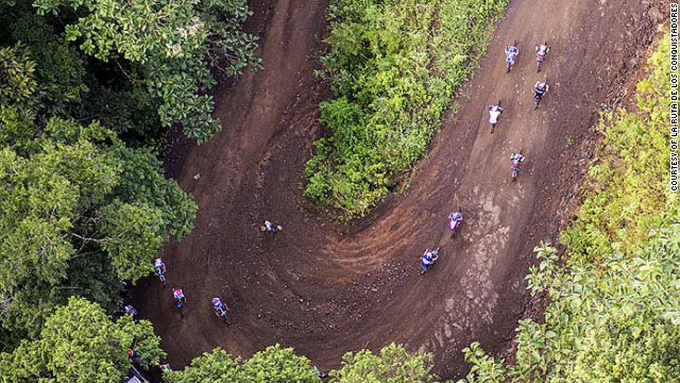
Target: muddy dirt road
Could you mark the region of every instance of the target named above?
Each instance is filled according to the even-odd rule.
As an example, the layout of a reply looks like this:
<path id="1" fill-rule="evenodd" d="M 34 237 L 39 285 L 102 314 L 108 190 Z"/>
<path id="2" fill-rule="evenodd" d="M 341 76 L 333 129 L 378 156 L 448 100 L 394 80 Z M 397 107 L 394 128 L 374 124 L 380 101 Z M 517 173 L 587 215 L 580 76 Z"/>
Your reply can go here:
<path id="1" fill-rule="evenodd" d="M 430 154 L 417 165 L 407 194 L 389 197 L 368 219 L 344 228 L 311 211 L 301 200 L 302 169 L 312 150 L 311 142 L 320 135 L 316 102 L 328 95 L 327 86 L 312 75 L 319 64 L 313 59 L 328 28 L 323 17 L 328 0 L 252 1 L 256 13 L 248 28 L 262 37 L 260 51 L 266 69 L 242 76 L 233 86 L 217 89 L 217 114 L 225 129 L 201 147 L 178 143 L 167 159 L 181 187 L 195 197 L 200 208 L 193 233 L 179 244 L 167 244 L 163 254 L 168 266 L 168 289 L 149 277 L 134 292 L 142 316 L 152 320 L 173 365 L 178 368 L 201 353 L 219 346 L 244 357 L 277 342 L 296 349 L 322 368 L 337 367 L 344 352 L 364 348 L 376 350 L 391 342 L 402 342 L 411 350 L 422 346 L 435 354 L 436 372 L 443 377 L 458 377 L 467 371 L 460 350 L 476 339 L 495 354 L 507 350 L 519 317 L 531 310 L 523 279 L 532 261 L 531 250 L 540 240 L 553 239 L 573 205 L 584 167 L 592 153 L 598 108 L 617 102 L 628 78 L 638 68 L 660 21 L 659 1 L 622 0 L 512 1 L 474 78 L 463 87 L 458 114 L 446 117 L 441 131 L 434 139 Z M 221 296 L 233 307 L 233 324 L 228 327 L 216 320 L 209 306 L 212 296 Z M 442 245 L 439 263 L 424 276 L 418 277 L 418 259 L 424 248 Z M 171 286 L 183 286 L 188 300 L 185 320 L 172 315 Z M 465 213 L 465 221 L 457 238 L 451 239 L 446 228 L 447 213 L 460 205 Z M 532 104 L 532 85 L 546 74 L 551 90 L 536 112 Z M 503 46 L 516 39 L 521 52 L 511 73 L 505 74 Z M 509 155 L 522 147 L 527 159 L 516 183 L 511 183 Z M 552 48 L 540 75 L 536 73 L 533 46 L 547 39 Z M 505 112 L 491 135 L 485 108 L 501 98 Z M 274 237 L 258 230 L 264 219 L 276 220 L 285 227 Z"/>

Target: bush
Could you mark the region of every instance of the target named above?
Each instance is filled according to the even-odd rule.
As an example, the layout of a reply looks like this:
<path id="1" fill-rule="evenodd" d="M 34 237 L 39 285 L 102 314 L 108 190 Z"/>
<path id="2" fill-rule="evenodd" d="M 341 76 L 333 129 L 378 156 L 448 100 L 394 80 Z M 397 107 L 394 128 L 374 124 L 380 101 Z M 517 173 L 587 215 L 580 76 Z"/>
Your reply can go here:
<path id="1" fill-rule="evenodd" d="M 309 182 L 304 194 L 318 203 L 340 209 L 348 217 L 364 215 L 393 189 L 395 175 L 409 168 L 423 155 L 432 136 L 440 127 L 442 114 L 450 103 L 455 88 L 465 80 L 478 61 L 489 36 L 490 25 L 505 7 L 507 1 L 463 0 L 443 0 L 428 2 L 413 0 L 376 1 L 335 0 L 327 12 L 333 29 L 327 41 L 331 46 L 331 51 L 321 59 L 326 69 L 322 74 L 330 77 L 335 99 L 321 103 L 321 122 L 330 132 L 330 137 L 322 139 L 305 170 Z"/>

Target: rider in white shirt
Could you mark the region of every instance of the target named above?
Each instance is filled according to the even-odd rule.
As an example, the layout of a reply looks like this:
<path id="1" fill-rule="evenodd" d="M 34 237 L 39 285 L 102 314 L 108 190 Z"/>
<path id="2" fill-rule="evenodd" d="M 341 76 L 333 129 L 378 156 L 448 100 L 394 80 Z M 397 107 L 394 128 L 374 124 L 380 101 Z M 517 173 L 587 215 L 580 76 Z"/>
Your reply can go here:
<path id="1" fill-rule="evenodd" d="M 490 105 L 488 109 L 489 113 L 489 123 L 493 125 L 495 125 L 498 121 L 499 116 L 503 113 L 504 109 L 499 105 L 495 104 L 494 105 Z"/>

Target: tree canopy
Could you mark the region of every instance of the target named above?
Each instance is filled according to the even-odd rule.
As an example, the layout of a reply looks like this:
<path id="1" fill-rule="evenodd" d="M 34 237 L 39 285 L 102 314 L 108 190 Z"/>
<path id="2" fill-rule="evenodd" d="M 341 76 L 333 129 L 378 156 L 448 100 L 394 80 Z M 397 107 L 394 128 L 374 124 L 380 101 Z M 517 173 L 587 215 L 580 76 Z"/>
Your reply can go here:
<path id="1" fill-rule="evenodd" d="M 40 76 L 26 46 L 19 43 L 0 49 L 0 56 L 8 58 L 0 68 L 0 124 L 3 128 L 0 133 L 0 323 L 6 332 L 16 332 L 18 337 L 38 331 L 43 315 L 72 295 L 86 296 L 112 309 L 120 288 L 120 280 L 135 281 L 152 271 L 152 259 L 165 239 L 180 239 L 192 229 L 196 206 L 189 196 L 183 193 L 175 182 L 164 178 L 160 171 L 160 162 L 149 149 L 128 147 L 115 132 L 96 122 L 82 124 L 70 119 L 49 116 L 42 103 L 49 99 L 50 89 L 37 81 Z"/>
<path id="2" fill-rule="evenodd" d="M 245 0 L 143 0 L 134 2 L 119 0 L 35 0 L 33 4 L 40 15 L 54 15 L 68 21 L 63 35 L 66 41 L 75 41 L 83 52 L 105 62 L 124 60 L 124 72 L 135 84 L 143 86 L 152 96 L 160 100 L 158 107 L 158 115 L 162 124 L 166 127 L 176 123 L 182 124 L 186 135 L 202 143 L 220 129 L 219 121 L 211 116 L 214 105 L 213 98 L 206 92 L 216 84 L 210 72 L 211 67 L 219 68 L 229 76 L 238 75 L 247 64 L 259 67 L 259 59 L 253 54 L 257 44 L 255 37 L 242 31 L 242 24 L 251 13 Z M 77 16 L 75 20 L 71 19 L 74 12 Z"/>
<path id="3" fill-rule="evenodd" d="M 292 348 L 283 348 L 277 344 L 255 354 L 249 359 L 233 358 L 223 349 L 218 348 L 199 357 L 194 359 L 191 364 L 181 371 L 176 371 L 168 374 L 164 377 L 168 382 L 173 383 L 213 382 L 218 383 L 241 382 L 304 383 L 321 383 L 320 379 L 311 367 L 307 358 L 295 355 Z"/>
<path id="4" fill-rule="evenodd" d="M 421 351 L 410 353 L 402 346 L 393 343 L 381 349 L 380 354 L 376 355 L 369 350 L 364 350 L 346 353 L 343 357 L 343 368 L 334 371 L 329 372 L 333 382 L 342 383 L 389 383 L 412 382 L 435 382 L 435 377 L 430 375 L 432 355 Z"/>
<path id="5" fill-rule="evenodd" d="M 130 316 L 124 316 L 114 322 L 101 307 L 82 298 L 71 297 L 66 306 L 59 307 L 47 320 L 37 339 L 23 340 L 13 352 L 0 354 L 0 382 L 24 382 L 47 381 L 75 383 L 109 382 L 118 383 L 126 375 L 131 365 L 127 350 L 133 347 L 139 356 L 139 363 L 144 366 L 158 363 L 166 354 L 159 348 L 160 338 L 154 335 L 151 323 L 147 321 L 134 322 Z"/>

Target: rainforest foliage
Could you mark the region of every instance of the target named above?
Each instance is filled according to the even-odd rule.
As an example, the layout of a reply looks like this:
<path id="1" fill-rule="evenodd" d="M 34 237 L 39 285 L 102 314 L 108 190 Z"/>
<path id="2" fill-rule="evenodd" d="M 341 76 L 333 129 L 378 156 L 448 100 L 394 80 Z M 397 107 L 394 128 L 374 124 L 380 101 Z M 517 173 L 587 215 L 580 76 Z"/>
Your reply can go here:
<path id="1" fill-rule="evenodd" d="M 525 319 L 518 328 L 516 362 L 508 364 L 490 357 L 475 343 L 465 350 L 467 360 L 473 363 L 472 371 L 465 381 L 474 382 L 578 381 L 589 382 L 669 382 L 680 376 L 680 296 L 678 292 L 680 277 L 680 226 L 678 219 L 680 199 L 669 191 L 665 179 L 669 161 L 666 138 L 669 116 L 668 77 L 669 37 L 665 36 L 648 63 L 650 73 L 637 86 L 637 107 L 634 112 L 620 111 L 614 116 L 606 116 L 602 126 L 606 138 L 596 164 L 591 168 L 584 202 L 573 225 L 562 237 L 568 248 L 566 265 L 561 266 L 555 249 L 543 244 L 536 249 L 541 265 L 532 269 L 527 281 L 532 294 L 547 292 L 550 302 L 546 310 L 544 324 Z"/>
<path id="2" fill-rule="evenodd" d="M 346 217 L 363 216 L 394 188 L 398 176 L 409 169 L 425 152 L 433 134 L 439 129 L 443 112 L 449 107 L 456 87 L 468 78 L 485 49 L 493 21 L 503 12 L 508 1 L 472 0 L 333 0 L 327 15 L 333 27 L 327 41 L 331 51 L 321 58 L 326 69 L 319 74 L 330 78 L 334 99 L 321 103 L 321 122 L 328 131 L 328 136 L 315 141 L 315 153 L 306 166 L 307 185 L 304 194 L 319 204 L 339 209 Z"/>
<path id="3" fill-rule="evenodd" d="M 240 29 L 250 12 L 244 0 L 190 1 L 85 1 L 17 0 L 0 2 L 0 342 L 0 366 L 12 365 L 16 373 L 10 380 L 91 381 L 117 381 L 131 363 L 118 349 L 134 337 L 141 350 L 145 348 L 143 338 L 152 335 L 150 324 L 134 323 L 125 317 L 115 323 L 105 316 L 118 310 L 124 281 L 131 284 L 152 272 L 152 261 L 164 241 L 181 239 L 191 231 L 197 206 L 172 180 L 165 179 L 158 156 L 168 126 L 181 124 L 186 135 L 201 141 L 210 137 L 220 125 L 211 115 L 213 101 L 207 92 L 214 83 L 210 70 L 218 67 L 229 75 L 236 75 L 248 64 L 257 64 L 254 39 Z M 155 364 L 162 355 L 156 339 L 141 358 L 143 365 Z M 87 349 L 88 337 L 93 345 L 101 339 L 104 348 Z M 91 320 L 90 327 L 71 324 Z M 67 359 L 84 357 L 82 362 Z"/>
<path id="4" fill-rule="evenodd" d="M 159 348 L 160 338 L 154 335 L 152 324 L 147 321 L 134 322 L 131 316 L 126 315 L 114 322 L 101 307 L 82 298 L 72 297 L 66 306 L 61 307 L 48 317 L 38 338 L 30 340 L 23 340 L 11 354 L 5 353 L 0 356 L 0 382 L 14 383 L 25 382 L 50 382 L 87 383 L 102 382 L 119 383 L 129 370 L 128 349 L 133 349 L 137 352 L 139 365 L 146 366 L 158 363 L 166 354 Z"/>
<path id="5" fill-rule="evenodd" d="M 667 138 L 668 130 L 664 124 L 671 119 L 668 107 L 670 100 L 666 83 L 670 73 L 666 66 L 669 47 L 664 42 L 650 58 L 648 64 L 653 71 L 647 78 L 639 82 L 636 89 L 637 112 L 624 112 L 606 115 L 599 127 L 604 133 L 604 146 L 600 153 L 598 162 L 589 169 L 584 203 L 577 213 L 577 219 L 574 225 L 562 235 L 562 242 L 570 247 L 574 261 L 582 261 L 586 263 L 599 262 L 604 255 L 617 251 L 629 253 L 649 238 L 650 229 L 659 227 L 671 214 L 677 201 L 669 195 L 666 179 L 667 167 L 661 164 L 668 164 L 670 159 Z"/>
<path id="6" fill-rule="evenodd" d="M 346 353 L 343 357 L 343 366 L 338 370 L 331 371 L 332 382 L 341 383 L 376 383 L 419 382 L 423 383 L 438 381 L 430 372 L 432 368 L 432 355 L 421 350 L 414 352 L 407 352 L 402 346 L 393 343 L 381 349 L 380 353 L 376 355 L 369 350 L 364 350 Z"/>
<path id="7" fill-rule="evenodd" d="M 225 351 L 219 348 L 194 359 L 191 364 L 181 371 L 174 372 L 166 374 L 165 381 L 172 383 L 211 382 L 219 383 L 238 382 L 266 382 L 279 383 L 295 382 L 304 383 L 321 382 L 311 367 L 307 358 L 294 355 L 292 348 L 281 348 L 278 344 L 255 354 L 249 359 L 233 358 Z"/>
<path id="8" fill-rule="evenodd" d="M 187 136 L 203 142 L 220 129 L 219 122 L 210 115 L 214 107 L 213 97 L 206 93 L 216 83 L 210 73 L 210 68 L 219 68 L 233 77 L 249 64 L 259 65 L 259 61 L 254 54 L 255 37 L 240 30 L 242 25 L 251 13 L 245 0 L 143 0 L 139 1 L 69 0 L 35 0 L 33 4 L 38 14 L 59 18 L 65 25 L 62 36 L 65 41 L 74 43 L 86 54 L 104 62 L 116 62 L 120 73 L 126 76 L 132 86 L 138 87 L 153 99 L 161 124 L 166 127 L 178 123 L 182 125 Z"/>
<path id="9" fill-rule="evenodd" d="M 31 33 L 39 45 L 35 48 L 20 40 L 0 49 L 3 59 L 0 68 L 0 221 L 0 331 L 3 347 L 14 345 L 19 338 L 37 334 L 46 315 L 73 295 L 84 296 L 112 310 L 119 299 L 121 279 L 133 282 L 152 271 L 152 259 L 167 238 L 179 239 L 190 232 L 197 205 L 174 182 L 163 177 L 160 163 L 152 150 L 139 145 L 128 146 L 116 132 L 96 120 L 88 122 L 58 116 L 77 112 L 77 103 L 92 86 L 84 85 L 85 61 L 75 50 L 52 38 L 44 21 L 36 16 L 27 16 L 45 29 L 28 30 L 21 26 L 21 33 Z M 57 67 L 55 71 L 73 74 L 72 78 L 54 82 L 50 71 L 32 59 L 36 51 L 46 55 L 63 55 L 68 58 L 60 65 L 74 64 L 74 71 Z"/>
<path id="10" fill-rule="evenodd" d="M 311 368 L 309 359 L 295 355 L 291 348 L 281 348 L 278 344 L 255 354 L 249 359 L 234 358 L 220 348 L 214 350 L 194 359 L 191 364 L 183 370 L 166 374 L 165 380 L 171 383 L 209 382 L 222 383 L 238 382 L 305 383 L 322 383 L 321 379 L 317 374 L 320 370 Z M 410 382 L 432 382 L 436 380 L 428 373 L 432 367 L 432 355 L 421 351 L 409 353 L 400 345 L 392 344 L 384 347 L 377 355 L 365 349 L 357 353 L 350 352 L 344 355 L 342 369 L 329 371 L 330 382 L 339 383 L 387 383 Z"/>

